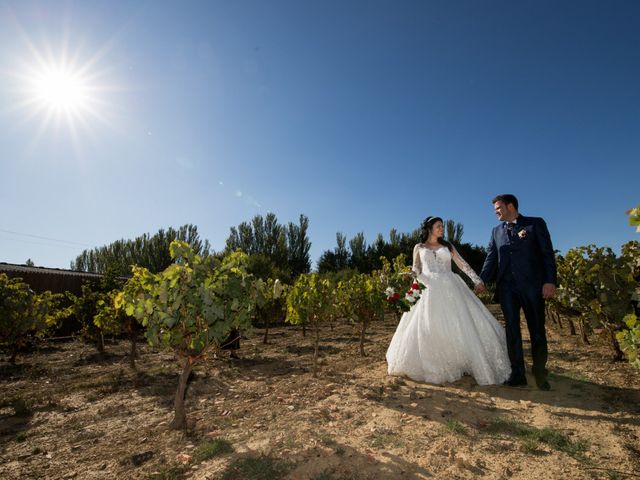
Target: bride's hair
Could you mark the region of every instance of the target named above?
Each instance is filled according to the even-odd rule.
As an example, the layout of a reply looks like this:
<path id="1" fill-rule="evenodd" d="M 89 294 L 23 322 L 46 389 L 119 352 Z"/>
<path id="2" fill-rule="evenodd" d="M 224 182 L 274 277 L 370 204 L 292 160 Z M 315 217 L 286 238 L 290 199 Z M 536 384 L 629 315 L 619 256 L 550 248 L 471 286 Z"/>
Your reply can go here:
<path id="1" fill-rule="evenodd" d="M 433 216 L 428 216 L 423 222 L 421 228 L 422 232 L 421 236 L 421 240 L 423 243 L 426 242 L 433 228 L 433 225 L 438 221 L 443 222 L 442 218 Z M 451 252 L 453 248 L 452 244 L 440 236 L 437 240 L 440 244 L 446 246 Z"/>

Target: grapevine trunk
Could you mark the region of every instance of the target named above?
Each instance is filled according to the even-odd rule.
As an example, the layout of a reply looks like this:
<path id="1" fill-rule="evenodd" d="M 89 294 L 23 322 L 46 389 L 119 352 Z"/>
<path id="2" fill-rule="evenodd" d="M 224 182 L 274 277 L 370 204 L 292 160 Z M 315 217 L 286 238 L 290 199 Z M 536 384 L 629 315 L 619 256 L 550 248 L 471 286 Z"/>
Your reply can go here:
<path id="1" fill-rule="evenodd" d="M 175 418 L 169 426 L 175 430 L 186 429 L 187 424 L 186 420 L 185 399 L 185 395 L 188 379 L 191 373 L 193 365 L 190 359 L 186 358 L 184 361 L 184 368 L 179 378 L 179 382 L 174 401 L 175 411 Z"/>

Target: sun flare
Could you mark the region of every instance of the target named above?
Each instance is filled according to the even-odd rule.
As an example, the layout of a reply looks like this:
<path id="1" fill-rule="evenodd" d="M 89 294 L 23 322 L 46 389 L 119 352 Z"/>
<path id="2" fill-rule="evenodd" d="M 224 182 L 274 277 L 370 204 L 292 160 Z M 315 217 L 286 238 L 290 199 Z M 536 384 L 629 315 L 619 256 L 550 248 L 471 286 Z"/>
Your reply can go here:
<path id="1" fill-rule="evenodd" d="M 40 135 L 48 131 L 60 132 L 61 126 L 78 138 L 80 130 L 88 129 L 97 122 L 106 123 L 109 106 L 105 101 L 104 96 L 107 87 L 101 82 L 100 73 L 95 71 L 91 62 L 85 63 L 71 62 L 62 55 L 60 59 L 37 57 L 37 61 L 25 65 L 21 71 L 15 75 L 16 83 L 16 92 L 21 100 L 14 107 L 24 113 L 24 122 L 39 121 L 40 125 L 38 131 Z"/>
<path id="2" fill-rule="evenodd" d="M 18 35 L 23 41 L 23 46 L 15 48 L 11 70 L 6 68 L 13 98 L 13 103 L 4 105 L 5 110 L 19 116 L 18 128 L 33 128 L 34 145 L 47 138 L 62 142 L 69 134 L 76 145 L 104 127 L 113 128 L 114 93 L 123 88 L 113 83 L 113 66 L 105 63 L 112 43 L 96 46 L 91 50 L 71 47 L 71 45 L 82 45 L 82 41 L 72 39 L 70 33 L 66 33 L 62 41 L 55 42 L 44 39 L 38 44 L 24 31 Z"/>
<path id="3" fill-rule="evenodd" d="M 87 107 L 90 102 L 90 90 L 86 81 L 78 73 L 57 68 L 50 68 L 36 75 L 32 82 L 32 90 L 35 100 L 43 106 L 54 110 L 75 111 L 80 110 Z"/>

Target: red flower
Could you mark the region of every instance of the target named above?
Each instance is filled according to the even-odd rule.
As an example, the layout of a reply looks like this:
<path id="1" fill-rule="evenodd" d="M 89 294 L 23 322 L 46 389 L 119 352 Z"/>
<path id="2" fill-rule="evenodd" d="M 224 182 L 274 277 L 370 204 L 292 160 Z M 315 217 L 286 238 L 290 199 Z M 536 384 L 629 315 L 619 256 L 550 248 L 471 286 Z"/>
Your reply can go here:
<path id="1" fill-rule="evenodd" d="M 411 289 L 415 290 L 419 290 L 419 284 L 417 282 L 413 282 L 411 286 Z"/>

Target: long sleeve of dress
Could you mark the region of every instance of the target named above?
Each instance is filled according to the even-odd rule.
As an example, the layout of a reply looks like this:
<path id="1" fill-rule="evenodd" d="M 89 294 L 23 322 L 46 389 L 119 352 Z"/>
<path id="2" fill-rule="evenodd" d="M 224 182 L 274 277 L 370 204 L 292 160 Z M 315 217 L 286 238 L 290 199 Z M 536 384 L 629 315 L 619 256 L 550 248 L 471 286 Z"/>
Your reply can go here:
<path id="1" fill-rule="evenodd" d="M 476 285 L 483 282 L 481 279 L 464 259 L 460 255 L 454 247 L 452 253 L 452 258 L 455 263 L 472 281 Z"/>
<path id="2" fill-rule="evenodd" d="M 419 255 L 420 245 L 416 244 L 413 251 L 413 262 L 412 271 L 417 275 L 421 274 L 422 272 L 422 265 L 421 260 Z"/>
<path id="3" fill-rule="evenodd" d="M 422 263 L 419 252 L 421 247 L 417 243 L 414 248 L 413 255 L 413 263 L 412 270 L 415 274 L 417 279 L 424 285 L 427 286 L 427 276 L 423 274 L 423 270 Z"/>

